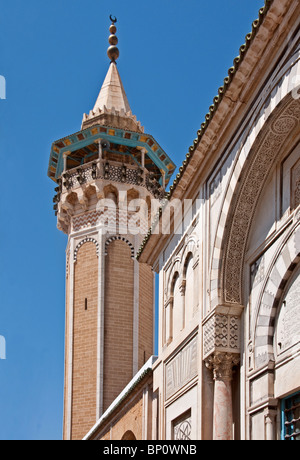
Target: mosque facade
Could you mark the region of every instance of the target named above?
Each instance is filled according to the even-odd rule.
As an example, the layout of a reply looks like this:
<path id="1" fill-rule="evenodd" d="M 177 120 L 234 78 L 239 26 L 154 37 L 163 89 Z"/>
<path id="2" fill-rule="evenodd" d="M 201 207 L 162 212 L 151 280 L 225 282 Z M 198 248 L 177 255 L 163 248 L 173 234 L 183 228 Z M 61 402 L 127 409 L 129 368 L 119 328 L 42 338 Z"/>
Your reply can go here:
<path id="1" fill-rule="evenodd" d="M 266 0 L 230 69 L 172 183 L 171 179 L 176 167 L 171 158 L 133 115 L 117 68 L 118 50 L 116 18 L 111 17 L 109 57 L 109 69 L 93 109 L 83 117 L 80 131 L 52 143 L 48 174 L 56 184 L 54 207 L 59 228 L 68 236 L 66 255 L 66 313 L 64 423 L 64 439 L 136 440 L 300 440 L 300 43 L 299 19 L 300 5 L 298 0 Z M 154 357 L 155 278 L 158 282 L 158 354 Z"/>

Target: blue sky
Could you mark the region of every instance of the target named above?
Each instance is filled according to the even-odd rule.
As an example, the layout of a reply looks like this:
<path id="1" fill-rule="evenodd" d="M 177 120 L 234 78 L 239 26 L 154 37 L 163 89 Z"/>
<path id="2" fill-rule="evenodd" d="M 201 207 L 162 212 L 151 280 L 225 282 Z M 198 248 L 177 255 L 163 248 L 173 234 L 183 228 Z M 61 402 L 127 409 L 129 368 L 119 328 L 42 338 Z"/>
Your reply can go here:
<path id="1" fill-rule="evenodd" d="M 49 2 L 38 0 L 1 0 L 0 27 L 0 74 L 6 78 L 6 100 L 0 100 L 0 127 L 1 185 L 0 203 L 1 215 L 0 239 L 0 334 L 6 340 L 6 360 L 0 360 L 0 440 L 23 439 L 27 440 L 62 439 L 64 348 L 64 285 L 66 236 L 57 230 L 53 207 L 54 184 L 47 176 L 48 159 L 52 142 L 80 130 L 83 112 L 88 112 L 93 106 L 110 63 L 106 55 L 110 14 L 117 16 L 120 55 L 118 67 L 132 110 L 149 134 L 153 135 L 179 167 L 206 114 L 246 36 L 264 0 L 215 0 L 211 2 L 200 0 L 116 0 L 108 2 L 103 0 L 53 0 Z"/>

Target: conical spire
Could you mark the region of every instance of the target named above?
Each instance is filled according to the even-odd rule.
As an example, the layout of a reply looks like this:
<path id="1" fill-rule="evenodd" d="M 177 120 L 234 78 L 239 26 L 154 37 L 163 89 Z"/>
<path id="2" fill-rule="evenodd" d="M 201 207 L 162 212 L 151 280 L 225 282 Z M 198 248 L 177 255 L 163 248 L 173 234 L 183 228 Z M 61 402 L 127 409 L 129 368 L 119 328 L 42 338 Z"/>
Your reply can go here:
<path id="1" fill-rule="evenodd" d="M 95 113 L 98 109 L 103 110 L 105 106 L 109 110 L 114 109 L 119 111 L 123 110 L 126 113 L 131 111 L 128 101 L 121 79 L 115 62 L 111 62 L 110 66 L 96 102 L 93 110 Z"/>
<path id="2" fill-rule="evenodd" d="M 117 29 L 115 25 L 118 19 L 110 17 L 112 23 L 110 27 L 109 46 L 107 53 L 111 61 L 108 71 L 93 109 L 88 115 L 84 114 L 82 125 L 82 130 L 96 124 L 100 124 L 117 128 L 126 129 L 133 131 L 144 132 L 144 130 L 140 123 L 132 113 L 130 107 L 117 67 L 116 62 L 119 56 L 119 50 L 117 47 L 118 40 L 115 34 Z"/>

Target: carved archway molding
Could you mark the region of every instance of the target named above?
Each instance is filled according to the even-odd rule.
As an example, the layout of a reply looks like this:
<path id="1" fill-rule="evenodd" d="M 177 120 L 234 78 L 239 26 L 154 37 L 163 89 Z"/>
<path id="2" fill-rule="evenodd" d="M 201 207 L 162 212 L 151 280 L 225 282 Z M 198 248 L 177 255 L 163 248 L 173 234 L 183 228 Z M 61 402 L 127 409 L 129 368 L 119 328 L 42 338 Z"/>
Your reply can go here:
<path id="1" fill-rule="evenodd" d="M 277 115 L 275 112 L 274 115 L 266 127 L 264 136 L 257 147 L 251 155 L 253 159 L 250 165 L 242 183 L 239 194 L 231 221 L 228 242 L 225 252 L 226 256 L 222 275 L 223 293 L 225 302 L 239 304 L 243 304 L 242 288 L 244 257 L 248 236 L 251 226 L 254 213 L 261 193 L 269 173 L 280 154 L 285 143 L 289 137 L 293 137 L 293 132 L 299 128 L 300 114 L 300 102 L 289 97 Z"/>
<path id="2" fill-rule="evenodd" d="M 254 213 L 261 193 L 268 175 L 288 140 L 299 134 L 300 112 L 300 100 L 295 100 L 289 94 L 273 112 L 255 141 L 241 171 L 240 165 L 235 166 L 238 171 L 235 176 L 239 178 L 236 182 L 234 191 L 229 185 L 227 197 L 223 201 L 227 201 L 228 211 L 222 233 L 220 248 L 214 248 L 214 254 L 213 258 L 214 264 L 218 263 L 218 271 L 217 280 L 211 280 L 211 285 L 214 284 L 214 293 L 211 288 L 211 307 L 213 308 L 218 305 L 243 305 L 243 292 L 242 288 L 243 282 L 244 256 Z"/>
<path id="3" fill-rule="evenodd" d="M 252 344 L 251 349 L 255 351 L 254 362 L 257 369 L 274 360 L 273 340 L 275 319 L 276 317 L 284 289 L 291 278 L 300 261 L 300 207 L 294 218 L 295 222 L 292 228 L 275 257 L 270 269 L 260 297 L 259 307 L 256 313 L 254 320 Z"/>

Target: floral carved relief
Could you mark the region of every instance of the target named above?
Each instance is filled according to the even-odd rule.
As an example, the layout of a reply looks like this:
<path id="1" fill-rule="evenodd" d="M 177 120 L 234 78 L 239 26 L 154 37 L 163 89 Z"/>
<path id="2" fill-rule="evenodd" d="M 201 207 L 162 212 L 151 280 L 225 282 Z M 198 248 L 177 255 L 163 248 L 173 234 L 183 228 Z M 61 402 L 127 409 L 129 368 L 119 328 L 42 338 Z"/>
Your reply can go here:
<path id="1" fill-rule="evenodd" d="M 299 124 L 300 102 L 296 100 L 289 99 L 276 118 L 271 124 L 265 136 L 261 139 L 251 162 L 247 168 L 247 172 L 243 178 L 233 214 L 228 225 L 229 232 L 224 239 L 229 242 L 225 248 L 225 259 L 222 276 L 223 294 L 225 302 L 237 304 L 242 304 L 242 276 L 247 238 L 256 206 L 261 192 L 268 174 L 288 137 L 291 133 Z"/>

